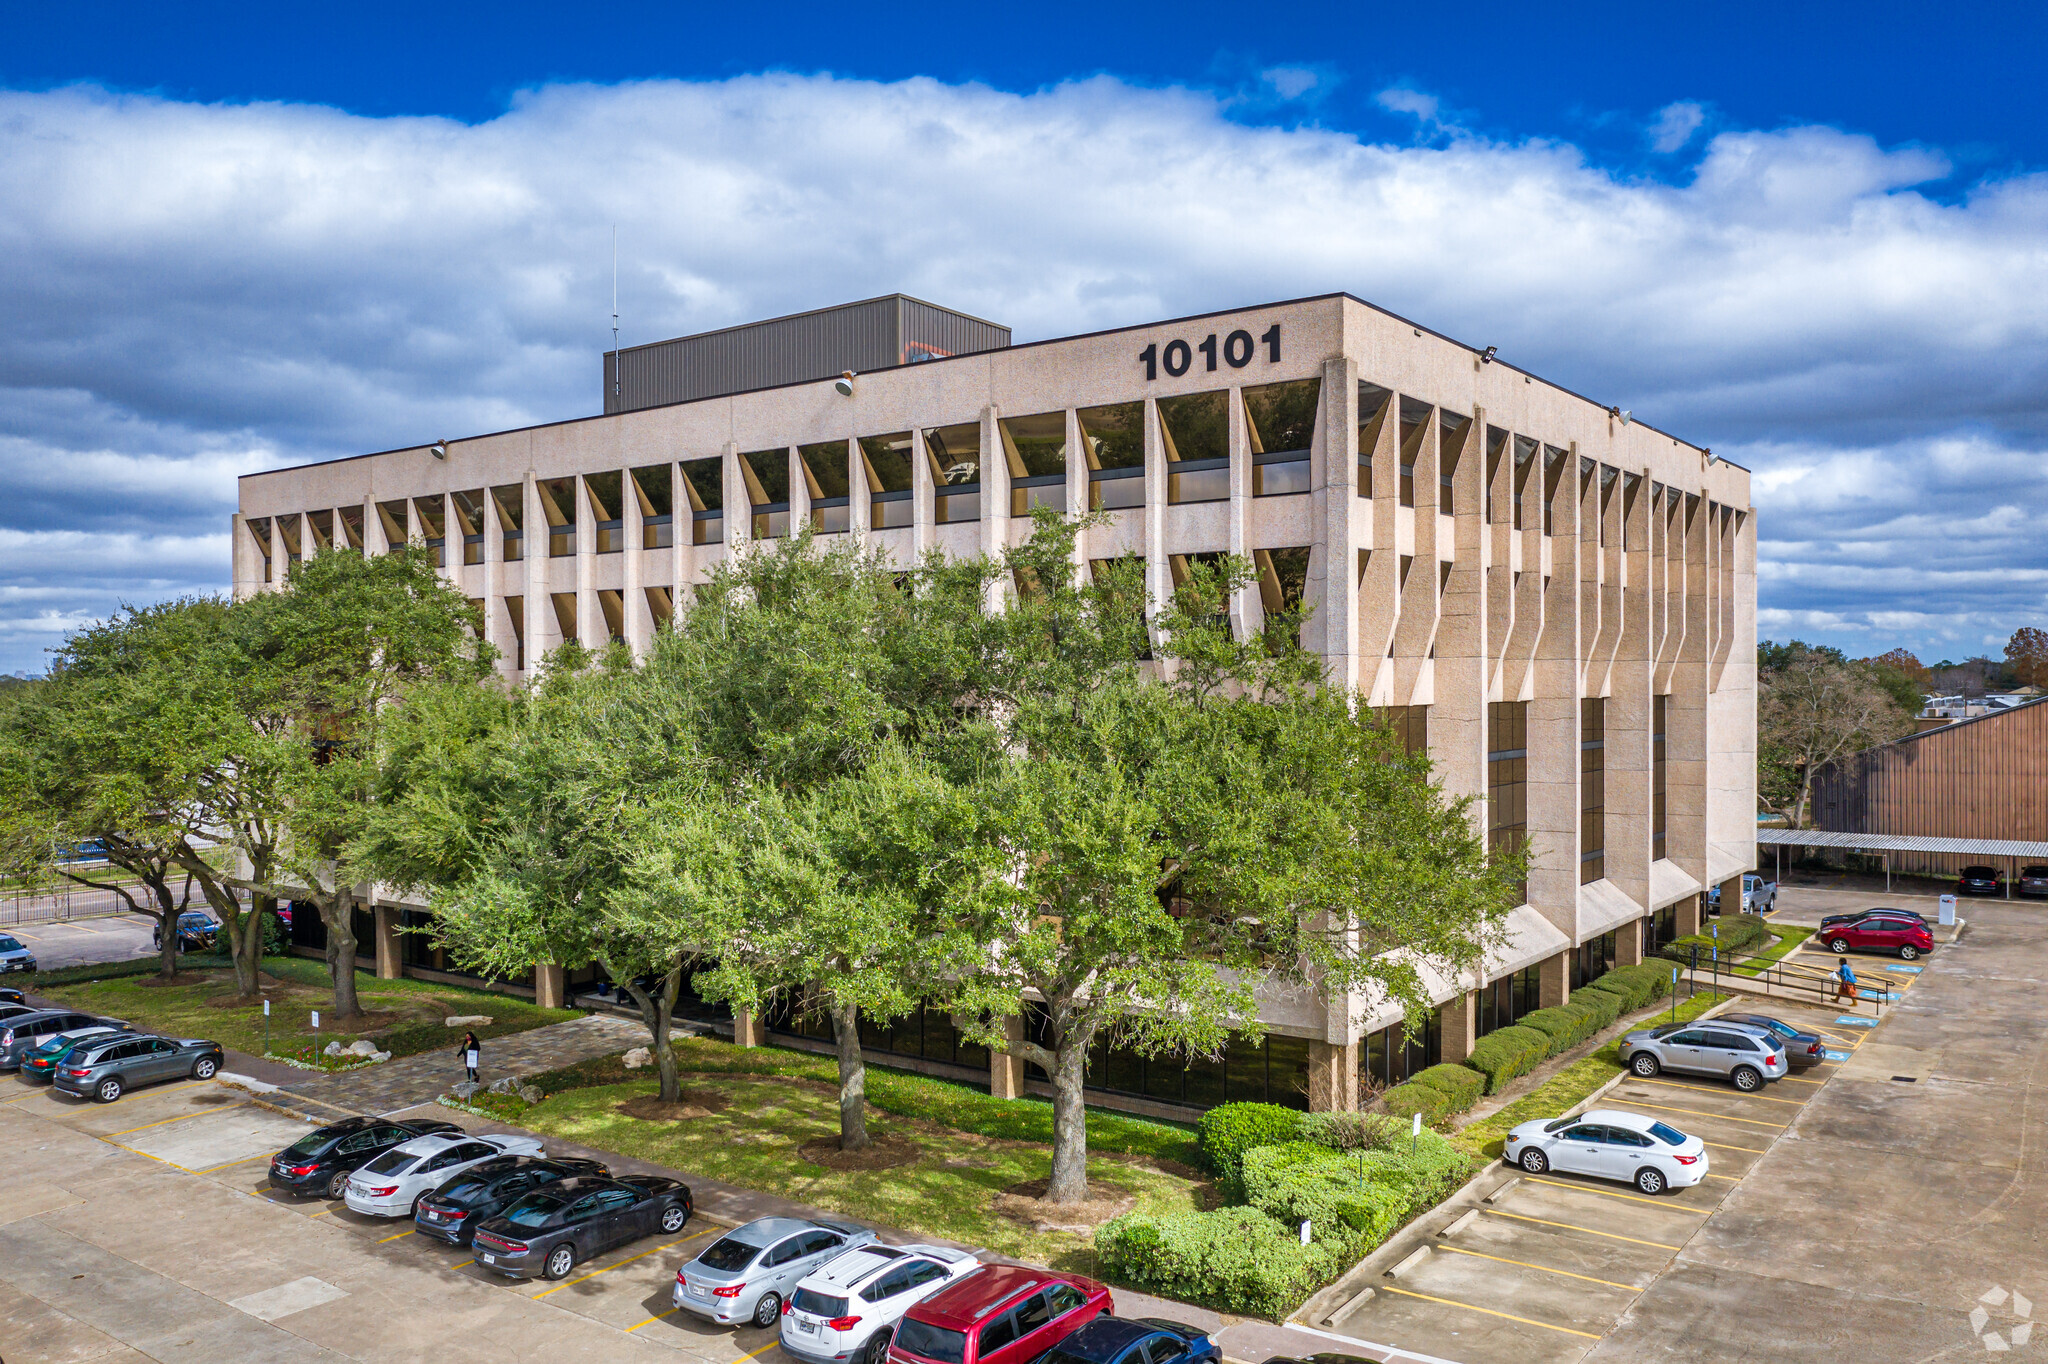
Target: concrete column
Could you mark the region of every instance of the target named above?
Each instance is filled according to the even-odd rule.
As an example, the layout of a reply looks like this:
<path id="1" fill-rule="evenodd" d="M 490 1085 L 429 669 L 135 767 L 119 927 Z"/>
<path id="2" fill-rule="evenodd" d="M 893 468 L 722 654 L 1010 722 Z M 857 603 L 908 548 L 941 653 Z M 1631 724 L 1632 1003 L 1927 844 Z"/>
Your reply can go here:
<path id="1" fill-rule="evenodd" d="M 652 613 L 646 602 L 642 570 L 645 517 L 641 504 L 641 496 L 631 468 L 621 468 L 621 532 L 624 539 L 622 571 L 622 629 L 631 652 L 636 659 L 645 658 L 652 624 Z M 670 526 L 672 538 L 677 523 L 672 509 Z M 671 508 L 676 489 L 671 479 Z"/>
<path id="2" fill-rule="evenodd" d="M 578 639 L 587 649 L 601 650 L 608 642 L 608 632 L 596 598 L 595 579 L 595 505 L 583 477 L 579 475 L 572 479 L 571 497 L 576 500 L 575 527 L 576 622 Z"/>
<path id="3" fill-rule="evenodd" d="M 374 926 L 374 953 L 376 976 L 380 979 L 398 979 L 403 977 L 402 956 L 398 930 L 400 911 L 395 907 L 381 903 L 373 906 Z"/>
<path id="4" fill-rule="evenodd" d="M 1076 518 L 1085 514 L 1089 507 L 1089 468 L 1078 409 L 1070 408 L 1065 411 L 1067 472 L 1067 515 Z M 1092 532 L 1084 532 L 1076 537 L 1074 551 L 1074 565 L 1080 582 L 1086 583 L 1091 572 L 1089 546 Z"/>
<path id="5" fill-rule="evenodd" d="M 864 540 L 872 529 L 872 510 L 874 489 L 867 475 L 866 462 L 856 437 L 847 440 L 849 533 L 857 540 Z"/>
<path id="6" fill-rule="evenodd" d="M 936 545 L 936 484 L 930 467 L 931 463 L 922 428 L 913 428 L 911 434 L 910 455 L 913 477 L 913 562 L 919 562 Z"/>
<path id="7" fill-rule="evenodd" d="M 1321 375 L 1323 419 L 1311 443 L 1311 524 L 1324 530 L 1319 563 L 1312 557 L 1311 582 L 1307 592 L 1312 609 L 1304 634 L 1304 643 L 1324 655 L 1327 676 L 1333 684 L 1347 688 L 1370 687 L 1378 659 L 1362 659 L 1360 549 L 1366 547 L 1373 506 L 1358 507 L 1356 495 L 1358 450 L 1357 363 L 1340 355 L 1324 362 Z M 1381 636 L 1372 652 L 1383 655 L 1387 641 Z M 1391 531 L 1384 544 L 1393 545 Z"/>
<path id="8" fill-rule="evenodd" d="M 1570 950 L 1545 959 L 1539 963 L 1539 1006 L 1544 1008 L 1557 1007 L 1567 1002 L 1570 994 L 1569 981 Z"/>
<path id="9" fill-rule="evenodd" d="M 559 964 L 538 963 L 534 970 L 535 1004 L 543 1008 L 563 1008 L 566 1002 L 565 968 Z"/>
<path id="10" fill-rule="evenodd" d="M 1722 881 L 1719 886 L 1719 903 L 1721 914 L 1725 917 L 1731 917 L 1742 912 L 1742 873 L 1737 874 Z"/>
<path id="11" fill-rule="evenodd" d="M 1580 789 L 1580 469 L 1576 447 L 1561 451 L 1546 445 L 1537 452 L 1538 469 L 1529 478 L 1536 494 L 1524 515 L 1540 532 L 1553 461 L 1558 466 L 1551 506 L 1550 580 L 1543 592 L 1543 626 L 1535 650 L 1533 695 L 1528 704 L 1527 823 L 1532 855 L 1528 879 L 1529 903 L 1575 944 L 1582 938 L 1578 925 Z M 1537 564 L 1524 563 L 1525 581 L 1540 568 L 1544 548 L 1539 541 Z M 1544 1006 L 1563 1002 L 1564 994 L 1550 1000 L 1546 987 Z M 1560 990 L 1568 979 L 1560 973 Z"/>
<path id="12" fill-rule="evenodd" d="M 1024 1020 L 1020 1015 L 1005 1019 L 1005 1043 L 1010 1050 L 990 1052 L 990 1091 L 992 1097 L 1000 1099 L 1015 1099 L 1023 1096 L 1025 1083 L 1025 1060 L 1014 1051 L 1025 1041 Z"/>
<path id="13" fill-rule="evenodd" d="M 741 1009 L 734 1012 L 734 1043 L 742 1047 L 757 1047 L 763 1044 L 765 1036 L 765 1029 L 759 1017 L 750 1011 Z"/>
<path id="14" fill-rule="evenodd" d="M 999 423 L 1000 414 L 997 406 L 989 405 L 981 410 L 978 448 L 980 492 L 982 551 L 990 560 L 999 563 L 1009 547 L 1009 534 L 1011 499 L 1010 468 Z M 993 585 L 989 609 L 1000 609 L 1014 590 L 1014 584 L 1005 579 Z"/>
<path id="15" fill-rule="evenodd" d="M 1458 1063 L 1469 1057 L 1476 1041 L 1477 991 L 1467 991 L 1444 1002 L 1440 1007 L 1440 1049 L 1442 1063 Z"/>
<path id="16" fill-rule="evenodd" d="M 1675 935 L 1681 937 L 1699 934 L 1701 930 L 1703 904 L 1703 896 L 1696 893 L 1678 901 L 1675 906 L 1676 912 Z"/>
<path id="17" fill-rule="evenodd" d="M 1646 926 L 1644 920 L 1638 919 L 1621 925 L 1615 930 L 1616 942 L 1615 964 L 1617 968 L 1640 964 L 1643 960 L 1644 935 Z"/>
<path id="18" fill-rule="evenodd" d="M 1336 1044 L 1312 1040 L 1309 1045 L 1308 1073 L 1309 1085 L 1309 1109 L 1313 1112 L 1357 1111 L 1358 1103 L 1358 1047 L 1356 1043 Z"/>
<path id="19" fill-rule="evenodd" d="M 536 475 L 530 468 L 523 478 L 522 547 L 526 586 L 524 594 L 525 631 L 524 646 L 527 671 L 529 676 L 546 655 L 560 640 L 550 597 L 550 528 L 541 502 Z"/>
<path id="20" fill-rule="evenodd" d="M 1240 386 L 1232 385 L 1227 392 L 1227 405 L 1229 516 L 1227 549 L 1231 555 L 1248 560 L 1252 558 L 1249 530 L 1253 461 Z M 1263 608 L 1256 579 L 1234 593 L 1228 607 L 1234 633 L 1239 640 L 1247 640 L 1257 633 L 1262 623 Z"/>
<path id="21" fill-rule="evenodd" d="M 1173 594 L 1172 572 L 1166 549 L 1165 527 L 1168 484 L 1168 473 L 1159 415 L 1154 398 L 1143 399 L 1142 438 L 1143 442 L 1145 502 L 1144 515 L 1145 576 L 1148 615 L 1154 615 Z M 1150 634 L 1156 646 L 1159 636 L 1155 629 Z"/>
<path id="22" fill-rule="evenodd" d="M 730 554 L 751 541 L 753 523 L 750 496 L 740 464 L 738 443 L 729 441 L 723 446 L 722 467 L 724 502 L 722 521 L 724 540 Z"/>

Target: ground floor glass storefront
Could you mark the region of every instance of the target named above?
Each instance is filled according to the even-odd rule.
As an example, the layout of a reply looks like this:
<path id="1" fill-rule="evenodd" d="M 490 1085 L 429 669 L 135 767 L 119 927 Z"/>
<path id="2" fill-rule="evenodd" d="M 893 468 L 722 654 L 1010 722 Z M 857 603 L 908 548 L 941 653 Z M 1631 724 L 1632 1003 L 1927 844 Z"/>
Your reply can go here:
<path id="1" fill-rule="evenodd" d="M 1362 1091 L 1379 1092 L 1404 1082 L 1415 1074 L 1441 1060 L 1441 1010 L 1431 1009 L 1421 1029 L 1412 1036 L 1408 1035 L 1404 1024 L 1396 1024 L 1369 1034 L 1361 1044 L 1359 1061 Z"/>
<path id="2" fill-rule="evenodd" d="M 1516 973 L 1498 978 L 1476 992 L 1475 1038 L 1508 1026 L 1540 1006 L 1539 968 L 1533 966 Z"/>
<path id="3" fill-rule="evenodd" d="M 1233 1036 L 1222 1056 L 1190 1062 L 1178 1056 L 1147 1057 L 1127 1046 L 1112 1046 L 1107 1038 L 1099 1037 L 1091 1050 L 1084 1083 L 1088 1089 L 1197 1108 L 1209 1108 L 1228 1102 L 1264 1102 L 1303 1110 L 1307 1108 L 1309 1041 L 1268 1032 L 1256 1044 Z M 1051 1045 L 1049 1022 L 1042 1005 L 1029 1004 L 1026 1013 L 1027 1034 L 1044 1045 Z M 1029 1079 L 1049 1079 L 1037 1066 L 1026 1066 Z"/>

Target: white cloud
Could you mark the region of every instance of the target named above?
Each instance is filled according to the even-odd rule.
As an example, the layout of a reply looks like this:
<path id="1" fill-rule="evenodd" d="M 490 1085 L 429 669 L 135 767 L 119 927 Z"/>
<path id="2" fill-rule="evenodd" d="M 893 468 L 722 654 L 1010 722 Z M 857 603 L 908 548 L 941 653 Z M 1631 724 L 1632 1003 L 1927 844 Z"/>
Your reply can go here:
<path id="1" fill-rule="evenodd" d="M 103 611 L 121 596 L 224 586 L 233 472 L 592 412 L 610 323 L 610 227 L 618 222 L 627 343 L 900 289 L 1012 323 L 1020 340 L 1341 288 L 1414 316 L 1754 467 L 1764 543 L 1766 619 L 1912 644 L 1955 626 L 1972 640 L 2048 616 L 2042 521 L 2048 413 L 2048 176 L 2018 175 L 1955 186 L 1943 156 L 1825 128 L 1717 132 L 1681 184 L 1611 173 L 1556 141 L 1491 141 L 1446 127 L 1434 96 L 1390 89 L 1380 104 L 1423 121 L 1436 146 L 1378 146 L 1330 129 L 1250 126 L 1224 97 L 1093 79 L 1023 95 L 919 79 L 893 84 L 773 75 L 714 82 L 541 88 L 481 126 L 275 104 L 204 106 L 82 89 L 0 95 L 0 527 L 85 540 L 0 541 L 0 635 L 48 612 Z M 8 598 L 6 587 L 72 592 L 63 601 Z M 0 643 L 0 668 L 36 664 Z"/>
<path id="2" fill-rule="evenodd" d="M 1646 131 L 1652 150 L 1661 154 L 1675 153 L 1685 146 L 1704 123 L 1706 112 L 1700 103 L 1692 101 L 1680 101 L 1668 105 L 1661 109 Z"/>
<path id="3" fill-rule="evenodd" d="M 1295 100 L 1309 93 L 1322 83 L 1321 75 L 1312 68 L 1297 66 L 1280 66 L 1260 71 L 1260 77 L 1282 100 Z"/>

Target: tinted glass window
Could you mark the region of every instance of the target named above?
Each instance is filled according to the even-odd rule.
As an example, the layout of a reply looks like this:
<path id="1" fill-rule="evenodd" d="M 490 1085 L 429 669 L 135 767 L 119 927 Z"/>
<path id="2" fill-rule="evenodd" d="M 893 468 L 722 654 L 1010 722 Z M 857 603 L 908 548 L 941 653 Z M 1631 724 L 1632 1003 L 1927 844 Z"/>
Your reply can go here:
<path id="1" fill-rule="evenodd" d="M 1634 1148 L 1646 1148 L 1652 1145 L 1650 1137 L 1626 1129 L 1612 1127 L 1608 1128 L 1610 1141 L 1614 1144 Z"/>
<path id="2" fill-rule="evenodd" d="M 964 1356 L 965 1336 L 963 1332 L 935 1326 L 912 1319 L 905 1319 L 898 1329 L 894 1344 L 905 1352 L 942 1364 L 962 1364 Z"/>
<path id="3" fill-rule="evenodd" d="M 629 1208 L 639 1201 L 640 1195 L 635 1191 L 624 1189 L 606 1191 L 599 1196 L 599 1204 L 605 1212 L 615 1212 Z"/>
<path id="4" fill-rule="evenodd" d="M 1185 1353 L 1185 1344 L 1177 1338 L 1161 1335 L 1144 1342 L 1144 1357 L 1148 1364 L 1163 1364 Z"/>
<path id="5" fill-rule="evenodd" d="M 813 1231 L 802 1237 L 800 1254 L 807 1255 L 818 1253 L 838 1246 L 842 1239 L 834 1233 L 823 1231 Z"/>
<path id="6" fill-rule="evenodd" d="M 1061 1315 L 1085 1303 L 1085 1297 L 1080 1291 L 1068 1284 L 1055 1284 L 1048 1291 L 1053 1316 Z"/>
<path id="7" fill-rule="evenodd" d="M 415 1155 L 395 1150 L 383 1153 L 365 1167 L 365 1173 L 384 1175 L 394 1175 L 403 1173 L 411 1168 L 420 1158 Z"/>
<path id="8" fill-rule="evenodd" d="M 1758 1049 L 1752 1040 L 1736 1034 L 1710 1032 L 1705 1035 L 1705 1045 L 1712 1048 L 1736 1051 L 1754 1051 Z"/>
<path id="9" fill-rule="evenodd" d="M 795 1236 L 775 1245 L 763 1258 L 763 1264 L 767 1266 L 776 1266 L 788 1263 L 798 1257 L 802 1253 L 803 1240 L 802 1236 Z"/>
<path id="10" fill-rule="evenodd" d="M 281 1158 L 296 1160 L 304 1160 L 312 1158 L 325 1151 L 332 1139 L 317 1132 L 306 1136 L 285 1149 L 281 1154 Z"/>
<path id="11" fill-rule="evenodd" d="M 15 951 L 24 950 L 21 943 L 16 939 L 10 936 L 0 936 L 0 951 Z"/>
<path id="12" fill-rule="evenodd" d="M 700 1262 L 714 1270 L 729 1272 L 742 1270 L 751 1264 L 759 1251 L 759 1247 L 728 1236 L 721 1239 L 697 1257 Z"/>
<path id="13" fill-rule="evenodd" d="M 441 1187 L 437 1196 L 450 1201 L 460 1203 L 486 1196 L 492 1193 L 504 1194 L 513 1191 L 508 1185 L 494 1190 L 491 1183 L 487 1180 L 465 1175 L 458 1177 Z"/>
<path id="14" fill-rule="evenodd" d="M 1664 1040 L 1676 1045 L 1696 1046 L 1704 1044 L 1704 1036 L 1701 1032 L 1686 1030 L 1671 1035 Z"/>
<path id="15" fill-rule="evenodd" d="M 844 1297 L 829 1296 L 808 1288 L 799 1288 L 790 1300 L 794 1310 L 831 1319 L 846 1315 L 848 1302 Z M 865 1291 L 862 1296 L 869 1301 L 877 1301 Z"/>
<path id="16" fill-rule="evenodd" d="M 1054 1314 L 1045 1293 L 1034 1294 L 1015 1309 L 1019 1336 L 1028 1334 L 1051 1321 Z"/>
<path id="17" fill-rule="evenodd" d="M 911 1283 L 910 1274 L 911 1266 L 903 1265 L 892 1269 L 861 1290 L 861 1297 L 868 1302 L 879 1302 L 907 1290 Z"/>
<path id="18" fill-rule="evenodd" d="M 524 1197 L 507 1209 L 503 1216 L 514 1225 L 530 1229 L 544 1227 L 561 1204 L 559 1200 L 546 1195 L 535 1194 Z"/>
<path id="19" fill-rule="evenodd" d="M 984 1357 L 1013 1342 L 1017 1336 L 1017 1324 L 1015 1312 L 1007 1313 L 981 1327 L 978 1342 L 978 1354 Z"/>
<path id="20" fill-rule="evenodd" d="M 374 1149 L 383 1144 L 375 1130 L 367 1130 L 350 1135 L 339 1144 L 338 1154 L 350 1155 L 357 1154 Z"/>
<path id="21" fill-rule="evenodd" d="M 945 1267 L 930 1261 L 918 1260 L 908 1266 L 912 1287 L 921 1286 L 945 1278 L 947 1273 Z"/>
<path id="22" fill-rule="evenodd" d="M 1682 1145 L 1687 1139 L 1685 1134 L 1665 1124 L 1659 1122 L 1652 1124 L 1649 1130 L 1657 1139 L 1669 1145 L 1676 1146 Z"/>
<path id="23" fill-rule="evenodd" d="M 1561 1135 L 1564 1140 L 1576 1142 L 1599 1143 L 1605 1140 L 1604 1128 L 1594 1125 L 1582 1124 L 1568 1129 Z"/>

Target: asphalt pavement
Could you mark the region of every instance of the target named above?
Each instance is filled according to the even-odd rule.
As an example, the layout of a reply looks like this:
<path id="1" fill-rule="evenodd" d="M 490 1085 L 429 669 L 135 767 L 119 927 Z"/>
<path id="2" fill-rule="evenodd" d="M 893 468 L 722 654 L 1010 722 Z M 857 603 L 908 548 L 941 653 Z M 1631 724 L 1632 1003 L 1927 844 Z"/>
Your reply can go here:
<path id="1" fill-rule="evenodd" d="M 35 953 L 40 970 L 55 970 L 73 966 L 121 962 L 151 955 L 155 950 L 152 945 L 153 921 L 134 914 L 62 920 L 29 921 L 16 925 L 0 921 L 0 935 L 15 937 Z M 32 976 L 15 975 L 9 982 L 27 988 L 32 982 Z"/>

